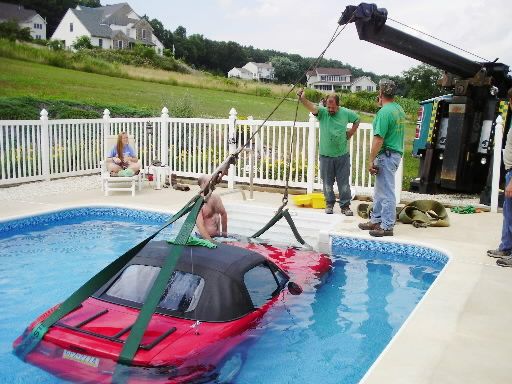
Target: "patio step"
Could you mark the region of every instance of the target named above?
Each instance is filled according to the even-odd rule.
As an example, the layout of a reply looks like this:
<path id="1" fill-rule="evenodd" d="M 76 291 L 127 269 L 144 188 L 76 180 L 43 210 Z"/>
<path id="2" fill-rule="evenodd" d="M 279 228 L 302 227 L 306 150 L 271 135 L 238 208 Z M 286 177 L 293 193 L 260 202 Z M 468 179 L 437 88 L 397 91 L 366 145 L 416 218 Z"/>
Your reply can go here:
<path id="1" fill-rule="evenodd" d="M 323 239 L 319 240 L 320 232 L 327 232 L 338 224 L 344 219 L 340 214 L 331 215 L 327 215 L 321 210 L 315 211 L 291 207 L 289 210 L 293 220 L 299 232 L 306 242 L 314 247 L 323 251 L 326 249 L 326 244 L 320 244 L 329 240 Z M 263 227 L 275 214 L 277 207 L 271 207 L 252 204 L 226 203 L 225 207 L 228 213 L 229 221 L 229 232 L 237 233 L 246 236 L 250 236 Z M 296 241 L 285 219 L 281 219 L 261 237 L 263 238 L 282 243 L 296 244 Z"/>

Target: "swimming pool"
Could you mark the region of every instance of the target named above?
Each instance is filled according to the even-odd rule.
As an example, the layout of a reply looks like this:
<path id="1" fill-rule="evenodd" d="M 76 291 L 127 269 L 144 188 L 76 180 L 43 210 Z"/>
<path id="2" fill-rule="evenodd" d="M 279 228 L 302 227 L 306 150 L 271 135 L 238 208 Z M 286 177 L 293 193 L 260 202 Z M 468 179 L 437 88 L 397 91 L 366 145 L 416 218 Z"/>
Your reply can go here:
<path id="1" fill-rule="evenodd" d="M 278 304 L 286 310 L 272 312 L 260 326 L 260 336 L 247 352 L 245 364 L 235 383 L 253 383 L 257 381 L 267 383 L 357 383 L 382 351 L 435 279 L 447 260 L 444 255 L 426 248 L 397 244 L 345 238 L 333 238 L 334 269 L 326 282 L 304 293 L 291 302 Z M 0 381 L 14 383 L 58 383 L 56 378 L 34 367 L 19 361 L 11 352 L 11 343 L 32 320 L 47 309 L 65 298 L 92 275 L 122 253 L 149 234 L 169 217 L 163 214 L 119 208 L 88 207 L 69 210 L 0 223 L 0 346 Z M 166 239 L 168 231 L 158 236 Z"/>

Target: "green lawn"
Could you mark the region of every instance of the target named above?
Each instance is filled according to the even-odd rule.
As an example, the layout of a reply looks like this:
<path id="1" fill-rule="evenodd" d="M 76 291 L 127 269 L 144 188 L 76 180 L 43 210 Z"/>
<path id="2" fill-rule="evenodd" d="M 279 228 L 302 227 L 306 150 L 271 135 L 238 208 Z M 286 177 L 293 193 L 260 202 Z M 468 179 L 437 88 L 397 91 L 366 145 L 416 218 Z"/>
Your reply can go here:
<path id="1" fill-rule="evenodd" d="M 211 90 L 173 86 L 156 83 L 112 77 L 10 59 L 0 58 L 0 97 L 29 96 L 44 98 L 69 100 L 83 103 L 106 104 L 116 103 L 134 107 L 141 107 L 159 110 L 165 106 L 170 107 L 178 100 L 184 97 L 191 102 L 192 106 L 198 117 L 227 117 L 231 108 L 235 108 L 242 117 L 252 115 L 256 118 L 263 118 L 267 116 L 277 103 L 278 99 L 270 97 L 265 97 Z M 276 120 L 293 119 L 295 103 L 291 101 L 285 101 L 272 117 Z M 302 107 L 298 117 L 303 120 L 307 118 L 307 114 Z"/>
<path id="2" fill-rule="evenodd" d="M 234 107 L 242 118 L 252 115 L 257 119 L 265 118 L 280 100 L 272 97 L 265 97 L 221 91 L 167 85 L 151 82 L 118 78 L 22 61 L 0 58 L 0 97 L 8 97 L 31 96 L 37 98 L 74 101 L 79 103 L 100 105 L 104 103 L 109 105 L 117 104 L 135 108 L 142 108 L 160 111 L 165 105 L 172 110 L 172 106 L 181 100 L 188 100 L 196 117 L 227 117 L 230 109 Z M 417 175 L 418 161 L 410 156 L 415 128 L 415 123 L 407 123 L 406 135 L 404 182 L 404 189 L 409 187 L 409 180 Z M 287 99 L 271 118 L 275 120 L 292 120 L 295 112 L 295 102 Z M 299 120 L 307 120 L 307 113 L 301 105 L 299 111 Z M 362 122 L 371 122 L 373 117 L 362 113 Z"/>

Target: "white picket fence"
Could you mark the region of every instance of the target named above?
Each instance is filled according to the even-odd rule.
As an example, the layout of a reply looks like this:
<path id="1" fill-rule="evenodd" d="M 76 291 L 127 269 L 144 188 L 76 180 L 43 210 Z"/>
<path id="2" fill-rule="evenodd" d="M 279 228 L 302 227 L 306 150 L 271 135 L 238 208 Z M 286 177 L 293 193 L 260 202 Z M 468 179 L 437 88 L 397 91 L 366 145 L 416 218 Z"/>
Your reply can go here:
<path id="1" fill-rule="evenodd" d="M 16 120 L 0 121 L 0 185 L 14 184 L 39 180 L 97 173 L 104 154 L 103 137 L 124 131 L 135 137 L 138 155 L 145 167 L 155 158 L 170 166 L 178 176 L 196 177 L 203 173 L 210 174 L 226 156 L 249 138 L 262 122 L 249 117 L 246 121 L 237 119 L 237 113 L 233 108 L 227 119 L 175 118 L 169 116 L 167 108 L 163 108 L 161 117 L 147 118 L 110 118 L 109 111 L 105 109 L 103 119 L 81 119 L 49 120 L 46 110 L 42 110 L 40 120 Z M 321 188 L 318 166 L 318 123 L 315 117 L 310 115 L 309 121 L 295 123 L 296 135 L 295 148 L 291 154 L 289 149 L 293 125 L 293 121 L 269 121 L 265 123 L 251 145 L 241 153 L 239 160 L 228 175 L 228 183 L 231 188 L 237 183 L 248 183 L 251 167 L 254 172 L 254 183 L 269 186 L 284 186 L 287 166 L 291 161 L 290 186 L 304 188 L 309 192 Z M 351 169 L 351 184 L 357 192 L 372 192 L 373 181 L 367 170 L 367 160 L 372 136 L 372 125 L 362 123 L 356 135 L 350 141 Z M 402 170 L 397 173 L 397 194 L 401 191 Z"/>

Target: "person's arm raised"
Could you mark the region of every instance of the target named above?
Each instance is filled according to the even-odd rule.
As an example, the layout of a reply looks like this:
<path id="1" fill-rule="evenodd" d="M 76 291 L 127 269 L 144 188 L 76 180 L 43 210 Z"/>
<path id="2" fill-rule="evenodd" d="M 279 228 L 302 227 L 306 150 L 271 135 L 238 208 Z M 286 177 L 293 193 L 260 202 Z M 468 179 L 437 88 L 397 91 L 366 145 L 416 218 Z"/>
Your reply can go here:
<path id="1" fill-rule="evenodd" d="M 303 104 L 306 109 L 315 115 L 319 114 L 318 113 L 318 109 L 317 105 L 308 100 L 305 96 L 305 93 L 303 88 L 302 88 L 297 91 L 297 95 L 299 99 L 299 101 Z"/>

